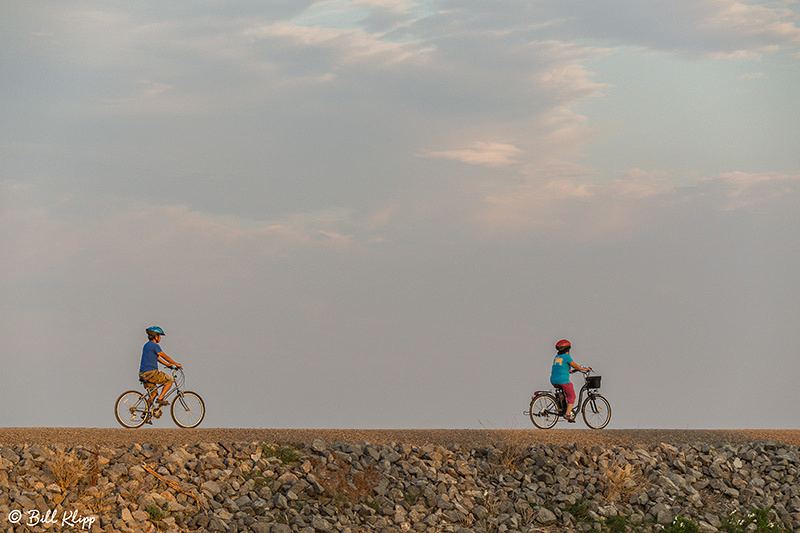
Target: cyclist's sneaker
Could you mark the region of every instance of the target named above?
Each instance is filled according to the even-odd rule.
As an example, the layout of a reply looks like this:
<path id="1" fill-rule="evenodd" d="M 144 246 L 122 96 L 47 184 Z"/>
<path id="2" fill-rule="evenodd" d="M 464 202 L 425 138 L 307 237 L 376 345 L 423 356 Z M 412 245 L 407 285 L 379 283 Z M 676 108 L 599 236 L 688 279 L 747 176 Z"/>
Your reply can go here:
<path id="1" fill-rule="evenodd" d="M 169 402 L 163 399 L 159 399 L 155 402 L 159 405 L 169 405 Z"/>

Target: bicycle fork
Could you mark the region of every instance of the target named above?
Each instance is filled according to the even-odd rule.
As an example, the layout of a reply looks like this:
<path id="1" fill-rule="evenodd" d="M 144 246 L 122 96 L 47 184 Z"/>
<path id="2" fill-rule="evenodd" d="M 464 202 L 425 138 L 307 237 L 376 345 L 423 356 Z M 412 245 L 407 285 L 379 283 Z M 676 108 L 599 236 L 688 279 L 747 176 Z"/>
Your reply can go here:
<path id="1" fill-rule="evenodd" d="M 191 410 L 190 406 L 185 402 L 184 397 L 183 391 L 178 391 L 177 394 L 177 398 L 180 402 L 181 406 L 188 412 L 192 411 Z"/>

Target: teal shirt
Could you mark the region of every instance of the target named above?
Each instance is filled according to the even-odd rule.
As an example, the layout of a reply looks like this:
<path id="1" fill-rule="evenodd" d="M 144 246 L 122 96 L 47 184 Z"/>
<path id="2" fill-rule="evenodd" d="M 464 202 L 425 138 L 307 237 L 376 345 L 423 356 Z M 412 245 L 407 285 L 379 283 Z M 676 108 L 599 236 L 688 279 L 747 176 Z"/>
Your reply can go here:
<path id="1" fill-rule="evenodd" d="M 550 379 L 552 384 L 557 385 L 569 383 L 569 373 L 570 365 L 573 361 L 569 353 L 563 353 L 565 354 L 556 355 L 554 359 Z"/>

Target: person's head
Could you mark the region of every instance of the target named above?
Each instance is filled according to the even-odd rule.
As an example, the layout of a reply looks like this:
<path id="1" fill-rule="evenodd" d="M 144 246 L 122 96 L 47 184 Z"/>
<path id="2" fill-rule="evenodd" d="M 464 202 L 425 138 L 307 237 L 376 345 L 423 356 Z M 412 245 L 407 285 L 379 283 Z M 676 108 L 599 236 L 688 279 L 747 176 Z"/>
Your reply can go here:
<path id="1" fill-rule="evenodd" d="M 555 347 L 558 354 L 570 353 L 571 348 L 571 342 L 566 339 L 562 339 L 556 343 Z"/>
<path id="2" fill-rule="evenodd" d="M 146 329 L 146 332 L 149 340 L 152 341 L 159 342 L 161 336 L 164 336 L 165 334 L 162 328 L 158 326 L 153 326 Z"/>

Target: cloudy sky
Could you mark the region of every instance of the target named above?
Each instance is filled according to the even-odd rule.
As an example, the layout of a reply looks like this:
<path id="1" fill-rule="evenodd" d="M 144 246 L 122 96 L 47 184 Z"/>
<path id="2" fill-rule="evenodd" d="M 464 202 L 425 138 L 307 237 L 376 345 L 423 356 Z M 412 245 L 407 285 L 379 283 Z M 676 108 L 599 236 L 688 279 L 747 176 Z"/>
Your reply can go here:
<path id="1" fill-rule="evenodd" d="M 0 317 L 3 426 L 116 426 L 111 407 L 119 392 L 134 387 L 147 325 L 165 327 L 164 350 L 187 367 L 187 386 L 202 394 L 208 406 L 205 427 L 486 428 L 533 427 L 523 415 L 533 390 L 547 388 L 554 343 L 565 336 L 574 342 L 573 358 L 601 373 L 615 428 L 797 428 L 800 366 L 800 154 L 800 6 L 788 1 L 680 0 L 578 2 L 559 0 L 310 0 L 159 2 L 9 1 L 0 6 Z"/>

